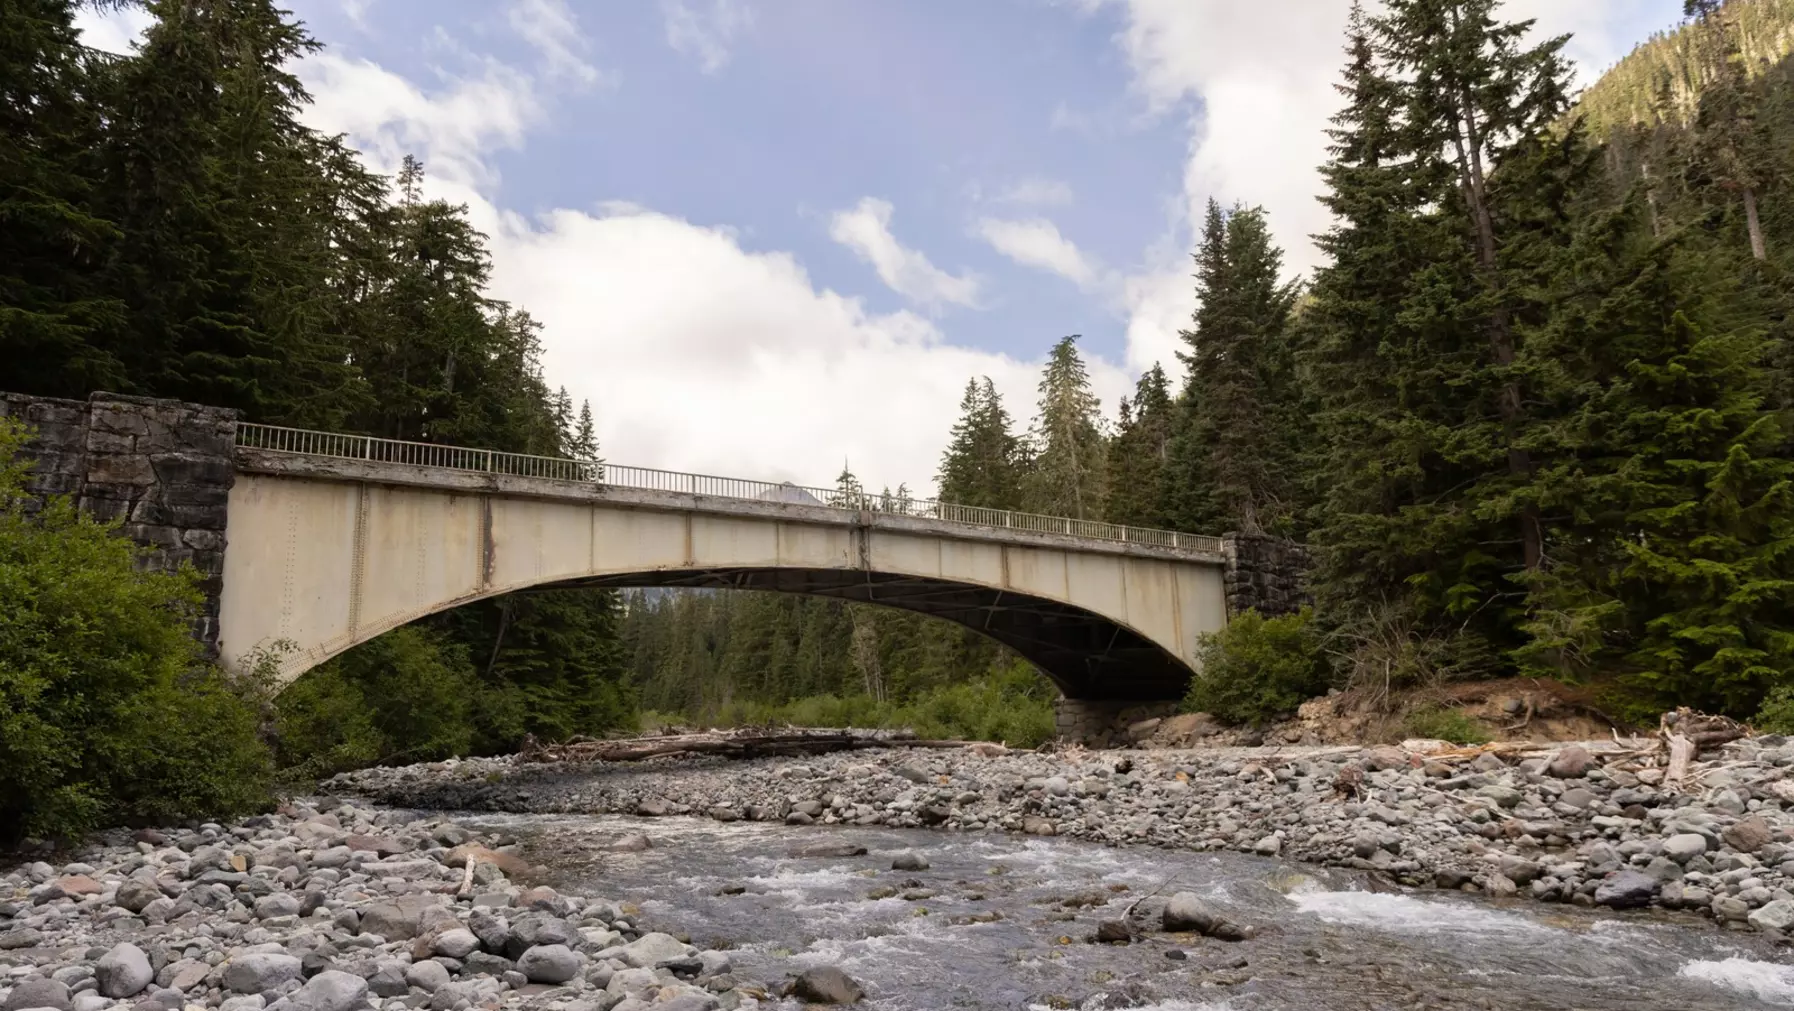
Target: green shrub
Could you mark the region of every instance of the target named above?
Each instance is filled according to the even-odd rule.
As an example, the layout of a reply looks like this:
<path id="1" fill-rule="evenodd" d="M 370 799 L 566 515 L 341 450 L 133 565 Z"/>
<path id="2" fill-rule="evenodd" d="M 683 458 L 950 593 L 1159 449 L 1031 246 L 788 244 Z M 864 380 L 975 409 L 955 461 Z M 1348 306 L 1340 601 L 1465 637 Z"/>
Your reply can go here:
<path id="1" fill-rule="evenodd" d="M 17 456 L 26 434 L 16 422 L 0 418 L 0 841 L 29 836 L 70 837 L 113 822 L 230 816 L 267 803 L 272 781 L 269 753 L 257 737 L 258 704 L 203 661 L 189 628 L 200 598 L 194 572 L 145 572 L 136 565 L 140 550 L 108 525 L 81 514 L 65 499 L 52 498 L 38 515 L 27 515 L 23 492 L 25 468 Z"/>
<path id="2" fill-rule="evenodd" d="M 426 628 L 407 625 L 380 636 L 318 666 L 295 681 L 276 699 L 277 755 L 282 766 L 301 776 L 320 776 L 382 762 L 426 761 L 468 753 L 475 737 L 475 703 L 482 698 L 479 681 L 464 649 Z"/>
<path id="3" fill-rule="evenodd" d="M 1469 716 L 1457 710 L 1435 709 L 1424 709 L 1411 714 L 1404 720 L 1404 730 L 1413 737 L 1442 740 L 1461 745 L 1487 744 L 1492 739 L 1484 726 Z"/>
<path id="4" fill-rule="evenodd" d="M 1319 635 L 1313 630 L 1310 610 L 1305 609 L 1299 614 L 1266 619 L 1253 610 L 1234 617 L 1223 631 L 1202 635 L 1198 648 L 1199 673 L 1193 680 L 1182 705 L 1186 712 L 1206 712 L 1226 722 L 1256 726 L 1294 711 L 1302 702 L 1326 690 L 1328 670 Z"/>
<path id="5" fill-rule="evenodd" d="M 723 707 L 712 719 L 700 721 L 665 713 L 644 714 L 643 724 L 654 726 L 705 722 L 718 726 L 780 725 L 874 729 L 909 728 L 922 738 L 999 741 L 1014 747 L 1033 747 L 1051 738 L 1055 732 L 1053 703 L 1058 691 L 1024 661 L 993 669 L 982 678 L 926 689 L 903 702 L 879 701 L 865 695 L 838 696 L 830 694 L 803 697 L 780 705 L 736 702 Z"/>
<path id="6" fill-rule="evenodd" d="M 1752 725 L 1762 733 L 1794 734 L 1794 685 L 1783 684 L 1772 688 L 1752 721 Z"/>

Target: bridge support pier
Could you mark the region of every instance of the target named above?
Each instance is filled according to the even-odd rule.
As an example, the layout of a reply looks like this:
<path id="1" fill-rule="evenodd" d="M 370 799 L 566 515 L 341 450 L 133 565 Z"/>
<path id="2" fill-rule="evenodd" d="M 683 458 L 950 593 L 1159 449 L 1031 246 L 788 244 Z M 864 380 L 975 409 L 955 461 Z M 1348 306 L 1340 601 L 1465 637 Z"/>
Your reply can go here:
<path id="1" fill-rule="evenodd" d="M 1151 702 L 1062 698 L 1055 701 L 1055 728 L 1058 742 L 1098 748 L 1125 746 L 1134 742 L 1128 731 L 1130 726 L 1144 720 L 1171 715 L 1177 711 L 1179 700 Z"/>

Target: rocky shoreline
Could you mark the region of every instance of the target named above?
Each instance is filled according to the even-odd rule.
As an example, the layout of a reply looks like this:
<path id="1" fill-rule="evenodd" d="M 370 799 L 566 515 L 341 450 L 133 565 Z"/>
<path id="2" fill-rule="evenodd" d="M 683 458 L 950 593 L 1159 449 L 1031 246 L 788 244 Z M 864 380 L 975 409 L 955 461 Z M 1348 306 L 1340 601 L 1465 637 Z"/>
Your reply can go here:
<path id="1" fill-rule="evenodd" d="M 565 894 L 511 880 L 529 872 L 512 839 L 476 836 L 454 822 L 333 800 L 322 805 L 296 803 L 237 824 L 107 834 L 58 867 L 38 860 L 0 873 L 0 1011 L 219 1008 L 223 1011 L 354 1011 L 365 1008 L 446 1011 L 531 1007 L 584 1011 L 723 1011 L 768 998 L 768 989 L 734 977 L 728 952 L 696 949 L 677 936 L 638 929 L 633 906 L 615 899 Z M 836 970 L 813 969 L 784 986 L 802 999 L 857 996 L 857 985 Z"/>
<path id="2" fill-rule="evenodd" d="M 1375 872 L 1396 883 L 1622 909 L 1652 906 L 1701 913 L 1725 928 L 1794 934 L 1794 743 L 1778 736 L 1736 741 L 1694 763 L 1683 781 L 1665 783 L 1664 757 L 1650 743 L 1586 742 L 1533 753 L 1514 747 L 1465 752 L 1436 742 L 1410 742 L 1402 747 L 1238 748 L 1200 751 L 1018 752 L 985 746 L 944 751 L 898 749 L 731 762 L 712 758 L 668 758 L 636 763 L 531 764 L 510 756 L 366 770 L 337 777 L 324 786 L 404 807 L 534 813 L 677 815 L 823 825 L 844 824 L 1061 835 L 1109 844 L 1237 851 Z"/>

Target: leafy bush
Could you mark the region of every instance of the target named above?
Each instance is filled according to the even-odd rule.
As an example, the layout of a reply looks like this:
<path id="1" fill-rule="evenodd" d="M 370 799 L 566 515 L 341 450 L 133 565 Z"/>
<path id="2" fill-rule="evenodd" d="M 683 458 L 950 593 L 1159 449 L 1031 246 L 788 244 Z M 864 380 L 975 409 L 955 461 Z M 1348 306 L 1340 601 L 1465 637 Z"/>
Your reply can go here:
<path id="1" fill-rule="evenodd" d="M 79 513 L 66 499 L 52 498 L 37 515 L 27 515 L 24 493 L 25 465 L 17 458 L 26 434 L 17 422 L 0 418 L 0 840 L 31 836 L 71 837 L 109 822 L 233 815 L 263 805 L 270 796 L 272 769 L 268 752 L 257 736 L 257 703 L 203 661 L 189 625 L 200 599 L 194 572 L 143 572 L 136 564 L 140 550 L 108 525 Z"/>
<path id="2" fill-rule="evenodd" d="M 1768 733 L 1794 734 L 1794 685 L 1782 684 L 1771 689 L 1751 723 L 1757 730 Z"/>
<path id="3" fill-rule="evenodd" d="M 1198 646 L 1199 673 L 1193 680 L 1182 705 L 1186 712 L 1206 712 L 1226 722 L 1256 726 L 1294 711 L 1302 702 L 1326 690 L 1328 670 L 1319 635 L 1313 629 L 1311 612 L 1307 608 L 1298 614 L 1268 619 L 1251 610 L 1232 619 L 1223 631 L 1203 635 Z"/>
<path id="4" fill-rule="evenodd" d="M 902 703 L 879 701 L 865 695 L 839 696 L 828 694 L 804 697 L 779 705 L 736 703 L 724 707 L 710 723 L 720 726 L 790 725 L 795 726 L 910 729 L 923 738 L 1000 741 L 1015 747 L 1033 747 L 1051 738 L 1055 732 L 1053 702 L 1058 692 L 1025 662 L 1016 661 L 975 680 L 925 689 Z M 643 714 L 643 725 L 656 726 L 697 722 L 672 714 L 653 712 Z"/>
<path id="5" fill-rule="evenodd" d="M 475 737 L 472 703 L 478 694 L 478 679 L 464 649 L 423 628 L 407 625 L 377 637 L 305 673 L 277 698 L 277 755 L 282 766 L 305 776 L 320 776 L 382 762 L 425 761 L 468 753 Z"/>
<path id="6" fill-rule="evenodd" d="M 1483 744 L 1489 742 L 1492 738 L 1484 727 L 1474 719 L 1457 710 L 1434 709 L 1423 709 L 1409 715 L 1404 722 L 1404 729 L 1410 736 L 1445 741 L 1461 745 Z"/>

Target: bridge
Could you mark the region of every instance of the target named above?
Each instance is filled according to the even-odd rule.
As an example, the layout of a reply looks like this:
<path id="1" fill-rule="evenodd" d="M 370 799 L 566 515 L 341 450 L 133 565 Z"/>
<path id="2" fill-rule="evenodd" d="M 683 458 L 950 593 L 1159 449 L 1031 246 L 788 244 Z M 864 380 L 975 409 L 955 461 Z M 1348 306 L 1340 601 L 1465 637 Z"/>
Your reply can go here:
<path id="1" fill-rule="evenodd" d="M 203 632 L 228 667 L 268 650 L 283 686 L 320 662 L 400 625 L 471 601 L 537 587 L 706 587 L 802 593 L 901 608 L 959 623 L 1007 645 L 1041 669 L 1069 699 L 1119 705 L 1179 698 L 1190 679 L 1199 635 L 1224 626 L 1230 607 L 1257 606 L 1284 576 L 1255 539 L 1204 536 L 883 495 L 240 423 L 229 412 L 178 403 L 97 394 L 87 402 L 0 395 L 0 414 L 20 415 L 40 429 L 40 492 L 75 494 L 84 510 L 125 519 L 125 533 L 153 546 L 162 562 L 191 561 L 206 575 L 214 616 Z"/>

